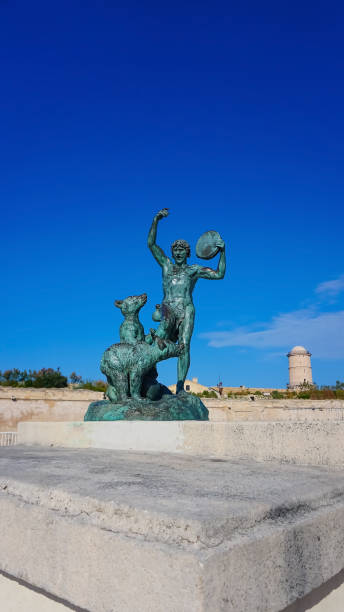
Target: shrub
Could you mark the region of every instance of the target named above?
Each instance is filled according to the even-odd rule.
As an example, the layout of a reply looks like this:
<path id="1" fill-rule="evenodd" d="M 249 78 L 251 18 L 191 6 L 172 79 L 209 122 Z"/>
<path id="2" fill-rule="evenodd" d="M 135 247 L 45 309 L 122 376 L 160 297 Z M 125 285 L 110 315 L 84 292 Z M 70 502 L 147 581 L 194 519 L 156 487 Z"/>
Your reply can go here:
<path id="1" fill-rule="evenodd" d="M 274 399 L 283 399 L 285 396 L 286 395 L 276 390 L 273 390 L 271 393 L 271 397 Z"/>
<path id="2" fill-rule="evenodd" d="M 83 383 L 78 387 L 81 389 L 86 389 L 91 391 L 104 392 L 106 391 L 107 387 L 108 386 L 106 382 L 101 380 L 97 380 L 99 381 L 87 381 Z"/>
<path id="3" fill-rule="evenodd" d="M 311 397 L 311 391 L 303 391 L 299 393 L 298 393 L 297 397 L 300 399 L 310 399 Z"/>
<path id="4" fill-rule="evenodd" d="M 204 390 L 203 392 L 197 393 L 193 393 L 193 395 L 195 395 L 200 398 L 204 397 L 207 398 L 216 398 L 218 397 L 215 391 Z"/>
<path id="5" fill-rule="evenodd" d="M 200 395 L 200 397 L 211 398 L 217 398 L 217 396 L 216 392 L 212 390 L 213 391 L 204 390 Z"/>

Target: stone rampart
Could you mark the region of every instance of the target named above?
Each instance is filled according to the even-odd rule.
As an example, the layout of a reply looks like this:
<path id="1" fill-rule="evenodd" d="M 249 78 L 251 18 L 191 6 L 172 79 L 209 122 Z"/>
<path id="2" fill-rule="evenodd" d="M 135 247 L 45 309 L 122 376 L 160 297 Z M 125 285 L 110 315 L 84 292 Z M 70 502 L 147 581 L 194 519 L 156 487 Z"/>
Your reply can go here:
<path id="1" fill-rule="evenodd" d="M 28 388 L 0 387 L 0 431 L 16 431 L 18 422 L 23 421 L 82 421 L 90 402 L 103 398 L 103 393 L 79 389 L 36 389 Z M 344 420 L 344 400 L 301 400 L 295 399 L 285 400 L 261 399 L 253 401 L 246 399 L 202 399 L 209 411 L 209 417 L 211 421 L 278 421 L 291 420 L 295 421 L 322 420 Z"/>
<path id="2" fill-rule="evenodd" d="M 103 392 L 100 393 L 87 390 L 66 388 L 64 389 L 41 389 L 10 387 L 0 387 L 0 431 L 16 431 L 18 422 L 23 421 L 64 421 L 83 420 L 84 415 L 90 402 L 103 398 Z"/>
<path id="3" fill-rule="evenodd" d="M 209 411 L 209 419 L 212 421 L 261 421 L 300 421 L 329 420 L 340 421 L 344 419 L 344 400 L 310 400 L 288 399 L 275 400 L 271 399 L 263 399 L 252 401 L 248 399 L 229 399 L 224 400 L 212 399 L 203 400 Z"/>

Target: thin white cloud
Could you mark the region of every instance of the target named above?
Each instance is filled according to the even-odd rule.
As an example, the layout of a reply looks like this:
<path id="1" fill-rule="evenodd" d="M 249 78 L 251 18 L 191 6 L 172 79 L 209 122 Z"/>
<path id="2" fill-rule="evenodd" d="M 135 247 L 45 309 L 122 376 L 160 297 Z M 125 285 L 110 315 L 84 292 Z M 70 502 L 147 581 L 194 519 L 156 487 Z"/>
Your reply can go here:
<path id="1" fill-rule="evenodd" d="M 322 282 L 316 288 L 315 292 L 323 296 L 332 298 L 336 296 L 344 290 L 344 275 L 341 275 L 340 277 L 334 280 Z"/>
<path id="2" fill-rule="evenodd" d="M 262 325 L 263 329 L 255 329 L 251 327 L 240 327 L 230 331 L 214 331 L 201 334 L 203 338 L 207 339 L 209 346 L 218 347 L 234 346 L 249 347 L 260 349 L 281 348 L 287 351 L 295 345 L 303 345 L 312 352 L 314 357 L 329 359 L 339 359 L 344 358 L 344 311 L 317 313 L 313 308 L 309 308 L 280 315 Z"/>

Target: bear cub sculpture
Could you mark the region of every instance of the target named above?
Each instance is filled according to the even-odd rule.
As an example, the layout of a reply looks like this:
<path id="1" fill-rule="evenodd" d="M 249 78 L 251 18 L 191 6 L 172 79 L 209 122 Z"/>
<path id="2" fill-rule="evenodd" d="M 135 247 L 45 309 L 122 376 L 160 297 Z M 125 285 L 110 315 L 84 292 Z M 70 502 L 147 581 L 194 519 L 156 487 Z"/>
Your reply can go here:
<path id="1" fill-rule="evenodd" d="M 143 326 L 139 319 L 139 312 L 146 303 L 147 301 L 147 294 L 144 293 L 138 296 L 130 296 L 123 300 L 115 300 L 114 305 L 120 309 L 124 317 L 124 320 L 120 327 L 120 343 L 134 344 L 137 342 L 143 342 L 145 339 L 145 335 Z"/>
<path id="2" fill-rule="evenodd" d="M 120 327 L 120 343 L 113 344 L 104 352 L 100 366 L 101 371 L 105 374 L 109 385 L 106 394 L 110 401 L 115 402 L 125 400 L 129 397 L 141 398 L 141 389 L 145 387 L 145 380 L 155 380 L 156 374 L 155 364 L 171 357 L 179 357 L 185 348 L 183 344 L 175 344 L 166 340 L 163 342 L 155 337 L 153 329 L 149 336 L 145 336 L 143 327 L 139 319 L 139 312 L 147 301 L 147 294 L 136 296 L 130 296 L 123 300 L 116 300 L 115 304 L 121 311 L 124 316 L 124 320 Z M 160 383 L 155 382 L 156 386 Z"/>

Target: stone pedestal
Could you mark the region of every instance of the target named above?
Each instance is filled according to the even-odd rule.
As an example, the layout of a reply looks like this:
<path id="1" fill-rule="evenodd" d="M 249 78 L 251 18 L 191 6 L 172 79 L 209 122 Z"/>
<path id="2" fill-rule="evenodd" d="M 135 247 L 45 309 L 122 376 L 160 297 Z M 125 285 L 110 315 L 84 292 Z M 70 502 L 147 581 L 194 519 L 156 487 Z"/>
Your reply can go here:
<path id="1" fill-rule="evenodd" d="M 344 466 L 344 421 L 285 422 L 212 422 L 174 421 L 164 422 L 118 421 L 116 422 L 23 422 L 18 424 L 18 440 L 20 444 L 81 448 L 101 448 L 119 450 L 133 450 L 151 452 L 166 452 L 234 459 L 239 458 L 248 458 L 260 461 L 279 461 L 307 465 L 326 465 L 340 468 Z"/>
<path id="2" fill-rule="evenodd" d="M 0 449 L 0 570 L 73 605 L 92 612 L 210 612 L 278 612 L 299 601 L 337 575 L 344 568 L 344 472 L 330 468 L 257 462 L 248 459 L 105 450 L 18 446 Z"/>

